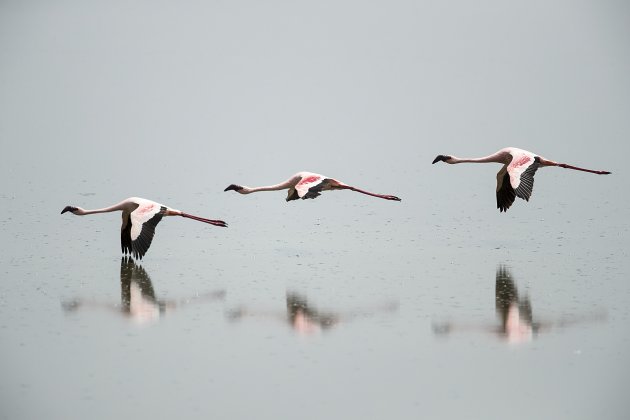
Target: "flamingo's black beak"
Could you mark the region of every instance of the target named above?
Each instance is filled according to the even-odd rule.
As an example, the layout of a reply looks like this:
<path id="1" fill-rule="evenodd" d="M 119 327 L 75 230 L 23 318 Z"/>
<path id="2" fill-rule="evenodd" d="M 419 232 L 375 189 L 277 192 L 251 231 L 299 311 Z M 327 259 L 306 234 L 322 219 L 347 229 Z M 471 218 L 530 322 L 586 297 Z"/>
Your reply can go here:
<path id="1" fill-rule="evenodd" d="M 238 191 L 242 189 L 243 189 L 243 187 L 235 184 L 232 184 L 223 190 L 225 191 L 229 191 L 231 190 Z"/>
<path id="2" fill-rule="evenodd" d="M 434 164 L 440 161 L 444 161 L 445 162 L 452 157 L 445 155 L 439 155 L 433 160 L 432 164 Z"/>
<path id="3" fill-rule="evenodd" d="M 66 206 L 61 212 L 61 214 L 65 214 L 63 213 L 70 211 L 68 212 L 73 212 L 77 210 L 77 207 L 71 206 Z"/>

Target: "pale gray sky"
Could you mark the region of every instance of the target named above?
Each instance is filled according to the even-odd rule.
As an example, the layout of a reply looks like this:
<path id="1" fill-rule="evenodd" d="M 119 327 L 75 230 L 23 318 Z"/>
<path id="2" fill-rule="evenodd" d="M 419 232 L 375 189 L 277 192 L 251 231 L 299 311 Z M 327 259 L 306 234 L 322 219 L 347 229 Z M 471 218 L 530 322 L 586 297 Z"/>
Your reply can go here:
<path id="1" fill-rule="evenodd" d="M 106 171 L 110 164 L 122 148 L 134 158 L 144 155 L 148 166 L 167 157 L 190 161 L 193 168 L 208 163 L 276 176 L 276 166 L 339 173 L 351 159 L 370 167 L 383 160 L 407 167 L 427 163 L 435 154 L 484 155 L 511 144 L 562 160 L 592 157 L 599 166 L 609 162 L 616 168 L 625 162 L 611 154 L 613 148 L 626 152 L 630 121 L 630 49 L 630 6 L 624 1 L 446 2 L 417 1 L 219 2 L 152 2 L 17 1 L 3 0 L 0 6 L 0 119 L 2 143 L 38 166 L 78 164 L 81 171 Z M 87 157 L 78 162 L 73 156 L 84 151 Z M 96 162 L 89 162 L 90 154 L 99 156 Z M 578 145 L 585 155 L 570 148 Z"/>

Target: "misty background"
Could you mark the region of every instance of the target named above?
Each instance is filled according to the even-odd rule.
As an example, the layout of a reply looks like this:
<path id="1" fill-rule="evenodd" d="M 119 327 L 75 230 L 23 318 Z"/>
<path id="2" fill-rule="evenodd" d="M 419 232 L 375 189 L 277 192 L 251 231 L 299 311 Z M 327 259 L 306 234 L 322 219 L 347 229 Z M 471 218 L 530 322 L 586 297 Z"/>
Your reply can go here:
<path id="1" fill-rule="evenodd" d="M 133 1 L 0 1 L 0 198 L 4 215 L 0 220 L 0 418 L 127 418 L 138 415 L 159 417 L 283 418 L 298 411 L 303 418 L 504 418 L 622 418 L 627 411 L 630 285 L 627 157 L 630 150 L 630 3 L 623 1 L 451 1 Z M 186 306 L 150 328 L 140 329 L 104 309 L 65 314 L 60 303 L 80 297 L 109 306 L 120 304 L 119 214 L 79 218 L 59 212 L 67 205 L 99 209 L 131 196 L 145 197 L 202 217 L 227 220 L 229 229 L 217 229 L 174 218 L 162 222 L 143 264 L 159 297 L 180 300 L 222 288 L 227 291 L 225 302 Z M 551 320 L 605 313 L 605 320 L 541 336 L 528 347 L 511 348 L 485 334 L 455 334 L 444 341 L 434 336 L 430 325 L 444 318 L 491 325 L 495 322 L 495 270 L 502 264 L 510 265 L 520 293 L 531 298 L 535 316 Z M 495 208 L 496 165 L 430 165 L 436 154 L 481 157 L 508 146 L 520 147 L 559 162 L 613 172 L 605 177 L 551 167 L 539 170 L 530 203 L 518 199 L 505 215 Z M 224 314 L 243 306 L 274 313 L 286 310 L 285 296 L 296 289 L 314 305 L 335 313 L 396 302 L 397 310 L 341 323 L 319 339 L 298 339 L 286 324 L 264 318 L 230 323 Z M 242 196 L 222 190 L 232 182 L 250 186 L 275 184 L 302 170 L 317 172 L 368 190 L 402 197 L 400 204 L 346 192 L 327 192 L 316 200 L 285 203 L 283 191 Z"/>

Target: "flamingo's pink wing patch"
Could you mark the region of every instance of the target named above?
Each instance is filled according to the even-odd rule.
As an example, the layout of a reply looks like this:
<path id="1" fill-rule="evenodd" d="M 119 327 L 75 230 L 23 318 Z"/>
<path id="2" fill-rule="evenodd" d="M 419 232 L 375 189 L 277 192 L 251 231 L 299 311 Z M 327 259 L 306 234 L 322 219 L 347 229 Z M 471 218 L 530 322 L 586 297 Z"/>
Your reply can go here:
<path id="1" fill-rule="evenodd" d="M 149 248 L 155 233 L 155 228 L 166 212 L 167 208 L 156 203 L 152 203 L 148 205 L 139 207 L 130 214 L 130 220 L 131 224 L 130 235 L 132 249 L 134 257 L 141 259 Z"/>
<path id="2" fill-rule="evenodd" d="M 534 176 L 540 164 L 540 158 L 533 155 L 521 155 L 514 158 L 507 168 L 510 178 L 510 183 L 516 195 L 524 200 L 528 201 L 532 193 L 534 184 Z"/>
<path id="3" fill-rule="evenodd" d="M 299 197 L 302 198 L 308 193 L 310 188 L 314 187 L 321 183 L 324 177 L 319 175 L 310 175 L 301 179 L 295 187 L 295 189 L 298 193 Z"/>
<path id="4" fill-rule="evenodd" d="M 533 157 L 526 155 L 521 155 L 514 158 L 508 166 L 507 170 L 510 176 L 510 183 L 513 189 L 517 189 L 520 185 L 522 173 L 527 170 L 533 161 Z"/>
<path id="5" fill-rule="evenodd" d="M 510 177 L 507 170 L 507 166 L 503 166 L 501 170 L 497 174 L 497 187 L 496 192 L 497 204 L 497 208 L 502 212 L 506 211 L 510 208 L 514 201 L 516 196 L 515 192 L 511 185 Z"/>

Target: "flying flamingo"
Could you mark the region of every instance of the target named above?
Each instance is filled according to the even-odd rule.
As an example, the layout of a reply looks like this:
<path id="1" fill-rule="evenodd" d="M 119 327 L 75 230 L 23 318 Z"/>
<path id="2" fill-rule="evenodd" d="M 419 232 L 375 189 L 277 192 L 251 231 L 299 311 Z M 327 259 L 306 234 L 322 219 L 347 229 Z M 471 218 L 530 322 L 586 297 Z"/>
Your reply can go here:
<path id="1" fill-rule="evenodd" d="M 67 211 L 80 216 L 98 213 L 104 213 L 122 210 L 121 242 L 121 247 L 124 254 L 128 253 L 136 258 L 141 259 L 147 252 L 151 244 L 155 231 L 156 226 L 164 216 L 179 216 L 222 227 L 228 227 L 224 221 L 207 219 L 185 213 L 181 211 L 169 208 L 163 205 L 150 200 L 136 197 L 131 197 L 115 205 L 101 209 L 87 210 L 79 207 L 67 206 L 61 211 L 61 215 Z"/>
<path id="2" fill-rule="evenodd" d="M 279 184 L 267 186 L 255 187 L 250 187 L 233 184 L 229 185 L 224 191 L 228 191 L 233 190 L 241 194 L 248 194 L 260 191 L 272 191 L 288 189 L 288 193 L 286 201 L 301 199 L 313 199 L 319 196 L 322 191 L 333 190 L 341 190 L 345 189 L 388 200 L 401 201 L 401 199 L 395 196 L 378 194 L 370 192 L 351 186 L 345 184 L 338 180 L 314 173 L 308 172 L 298 172 L 287 180 Z"/>
<path id="3" fill-rule="evenodd" d="M 505 164 L 497 174 L 497 186 L 496 190 L 497 208 L 502 212 L 506 211 L 513 203 L 517 197 L 528 201 L 532 193 L 535 173 L 539 167 L 554 166 L 588 172 L 596 174 L 608 174 L 612 172 L 591 170 L 549 160 L 528 151 L 512 147 L 507 147 L 489 156 L 478 158 L 460 158 L 448 155 L 438 155 L 431 163 L 442 161 L 450 164 L 467 163 L 483 163 L 492 162 Z"/>

